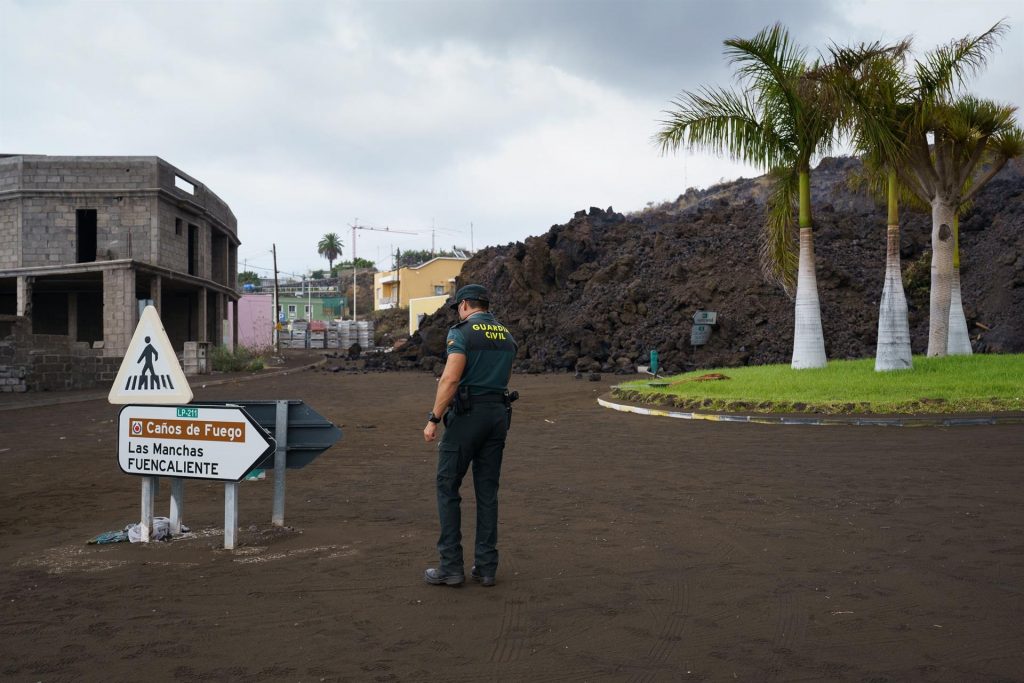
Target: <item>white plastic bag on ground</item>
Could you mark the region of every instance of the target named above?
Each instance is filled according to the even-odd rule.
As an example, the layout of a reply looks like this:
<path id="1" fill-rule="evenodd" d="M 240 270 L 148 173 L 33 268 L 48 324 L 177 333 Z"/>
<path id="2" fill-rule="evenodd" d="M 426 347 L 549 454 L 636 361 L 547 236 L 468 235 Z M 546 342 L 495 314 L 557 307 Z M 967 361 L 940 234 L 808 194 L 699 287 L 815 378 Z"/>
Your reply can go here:
<path id="1" fill-rule="evenodd" d="M 167 517 L 154 517 L 150 537 L 150 541 L 158 541 L 170 538 L 170 519 Z M 130 543 L 142 542 L 142 538 L 141 523 L 129 525 L 127 528 Z"/>

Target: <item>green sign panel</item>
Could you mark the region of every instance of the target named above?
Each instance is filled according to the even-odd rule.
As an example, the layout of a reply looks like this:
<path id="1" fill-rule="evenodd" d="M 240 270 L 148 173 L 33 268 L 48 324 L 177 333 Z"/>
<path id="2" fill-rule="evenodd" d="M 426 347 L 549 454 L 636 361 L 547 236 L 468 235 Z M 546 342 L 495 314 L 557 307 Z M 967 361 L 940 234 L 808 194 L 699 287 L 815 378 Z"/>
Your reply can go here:
<path id="1" fill-rule="evenodd" d="M 176 417 L 193 418 L 198 418 L 198 408 L 178 407 L 176 413 Z"/>

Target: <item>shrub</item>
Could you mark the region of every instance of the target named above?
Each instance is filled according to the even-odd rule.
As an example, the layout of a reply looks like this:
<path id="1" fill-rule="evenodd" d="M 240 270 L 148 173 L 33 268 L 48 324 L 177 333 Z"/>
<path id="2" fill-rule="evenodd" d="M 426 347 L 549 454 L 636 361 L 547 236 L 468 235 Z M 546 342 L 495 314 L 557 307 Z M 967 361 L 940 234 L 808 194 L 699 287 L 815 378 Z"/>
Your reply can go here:
<path id="1" fill-rule="evenodd" d="M 244 347 L 238 347 L 233 351 L 224 346 L 215 346 L 210 353 L 210 360 L 213 370 L 225 372 L 254 371 L 262 370 L 264 366 L 264 361 L 262 356 L 258 351 Z"/>

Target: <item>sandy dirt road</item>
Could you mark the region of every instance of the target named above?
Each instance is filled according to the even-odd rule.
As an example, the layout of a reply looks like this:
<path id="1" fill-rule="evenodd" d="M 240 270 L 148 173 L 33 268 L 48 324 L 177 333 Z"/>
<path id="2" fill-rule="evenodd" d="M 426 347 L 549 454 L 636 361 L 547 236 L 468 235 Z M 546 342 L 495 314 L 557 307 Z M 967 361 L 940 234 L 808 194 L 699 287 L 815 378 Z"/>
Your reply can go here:
<path id="1" fill-rule="evenodd" d="M 344 439 L 305 470 L 289 472 L 285 530 L 270 526 L 272 480 L 242 483 L 240 548 L 222 550 L 223 485 L 188 482 L 185 518 L 193 537 L 168 543 L 86 546 L 87 538 L 138 520 L 139 480 L 118 471 L 112 407 L 102 401 L 0 412 L 0 678 L 16 681 L 119 680 L 358 681 L 424 680 L 629 681 L 710 681 L 1024 681 L 1024 426 L 917 428 L 774 426 L 698 423 L 625 414 L 600 408 L 594 399 L 609 386 L 560 376 L 516 376 L 520 393 L 503 471 L 498 586 L 428 587 L 420 575 L 435 559 L 434 449 L 420 435 L 436 383 L 428 374 L 305 373 L 196 390 L 196 400 L 301 398 L 344 428 Z M 472 486 L 464 484 L 464 527 L 470 549 L 473 524 Z M 167 514 L 167 486 L 160 493 L 158 514 Z"/>

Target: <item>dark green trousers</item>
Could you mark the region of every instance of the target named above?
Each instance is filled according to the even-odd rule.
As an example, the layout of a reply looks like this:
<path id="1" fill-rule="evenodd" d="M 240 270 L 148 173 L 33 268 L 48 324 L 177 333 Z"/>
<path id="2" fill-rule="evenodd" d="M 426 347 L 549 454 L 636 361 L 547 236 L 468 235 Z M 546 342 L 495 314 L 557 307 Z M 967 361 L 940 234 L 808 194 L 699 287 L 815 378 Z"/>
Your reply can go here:
<path id="1" fill-rule="evenodd" d="M 497 497 L 503 452 L 508 428 L 508 413 L 503 403 L 477 403 L 464 415 L 449 413 L 445 432 L 438 446 L 437 485 L 437 499 L 441 530 L 437 545 L 442 570 L 448 573 L 464 573 L 461 525 L 461 503 L 460 486 L 471 464 L 477 507 L 474 562 L 481 573 L 490 576 L 495 575 L 498 563 L 497 539 L 498 505 Z"/>

